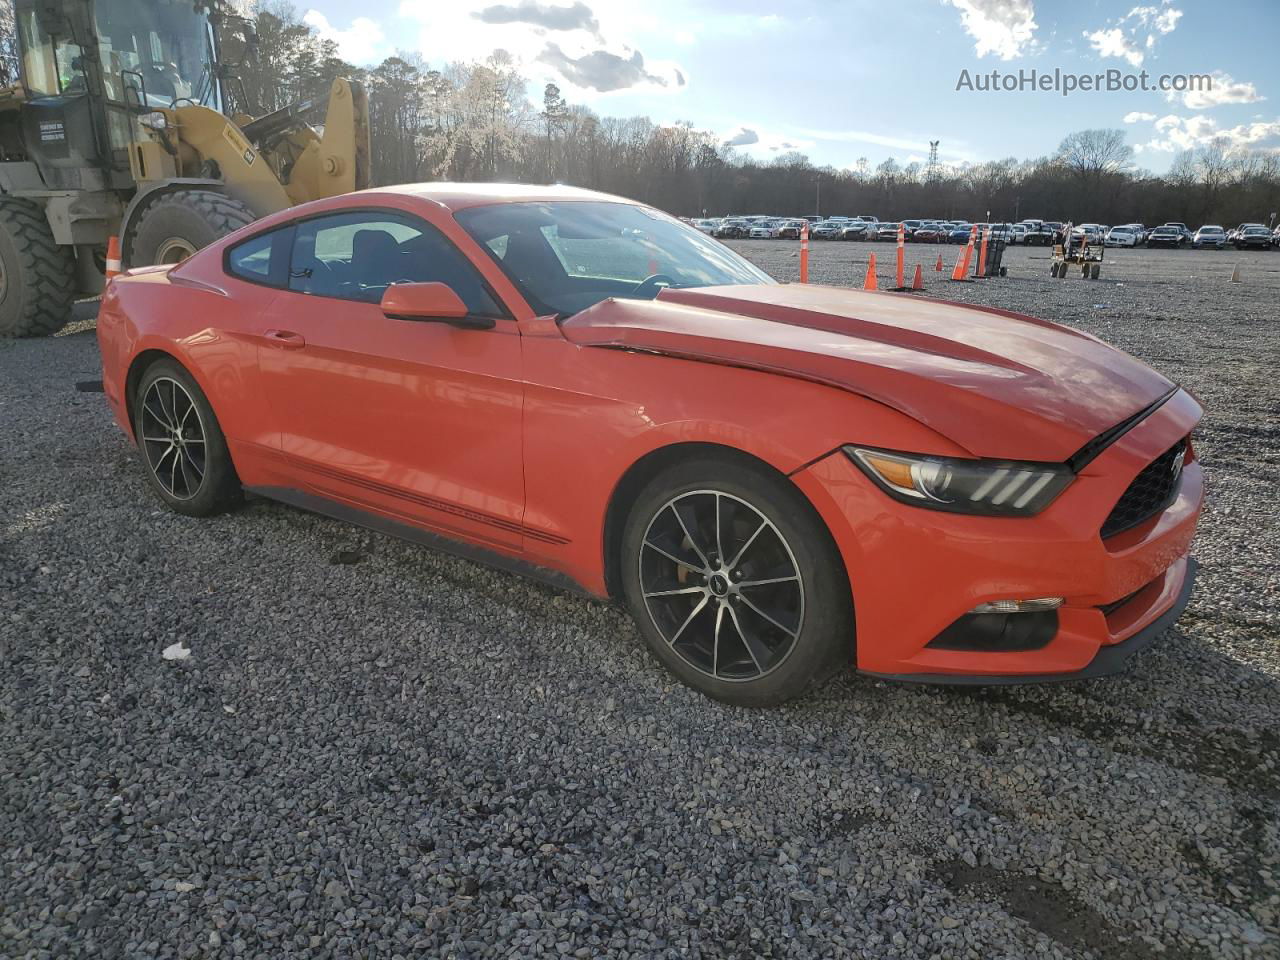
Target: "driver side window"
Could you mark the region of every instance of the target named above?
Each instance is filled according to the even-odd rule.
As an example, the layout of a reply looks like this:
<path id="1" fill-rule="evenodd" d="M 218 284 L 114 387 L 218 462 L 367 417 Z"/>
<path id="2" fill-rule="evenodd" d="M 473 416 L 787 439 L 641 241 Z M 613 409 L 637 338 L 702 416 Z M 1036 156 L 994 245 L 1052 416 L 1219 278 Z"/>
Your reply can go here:
<path id="1" fill-rule="evenodd" d="M 289 272 L 289 289 L 298 293 L 377 304 L 388 286 L 397 283 L 442 282 L 453 288 L 473 314 L 499 318 L 507 315 L 488 290 L 479 272 L 446 237 L 428 223 L 390 212 L 366 211 L 318 217 L 297 224 Z"/>

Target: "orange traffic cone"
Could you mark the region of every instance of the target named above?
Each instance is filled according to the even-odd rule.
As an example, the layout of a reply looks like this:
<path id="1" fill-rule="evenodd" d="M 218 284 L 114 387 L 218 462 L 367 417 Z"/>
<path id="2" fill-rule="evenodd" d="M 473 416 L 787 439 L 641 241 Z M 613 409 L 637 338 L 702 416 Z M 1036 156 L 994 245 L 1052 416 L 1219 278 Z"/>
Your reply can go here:
<path id="1" fill-rule="evenodd" d="M 988 241 L 990 234 L 990 228 L 988 227 L 983 231 L 982 235 L 980 253 L 977 269 L 977 276 L 982 277 L 986 277 L 986 268 L 988 248 Z"/>
<path id="2" fill-rule="evenodd" d="M 878 289 L 876 273 L 876 257 L 873 252 L 870 257 L 864 282 L 863 289 L 873 291 Z"/>
<path id="3" fill-rule="evenodd" d="M 914 291 L 924 290 L 922 270 L 922 266 L 917 263 L 915 270 L 913 281 L 910 289 Z"/>
<path id="4" fill-rule="evenodd" d="M 970 238 L 958 260 L 951 277 L 952 281 L 965 281 L 966 277 L 973 252 L 976 238 L 976 226 L 971 229 Z"/>
<path id="5" fill-rule="evenodd" d="M 809 239 L 809 228 L 808 221 L 805 221 L 800 233 L 800 245 L 799 282 L 803 284 L 808 284 Z"/>
<path id="6" fill-rule="evenodd" d="M 899 223 L 897 235 L 896 262 L 896 280 L 895 289 L 900 290 L 905 289 L 904 276 L 904 252 L 905 228 L 903 223 Z"/>
<path id="7" fill-rule="evenodd" d="M 943 271 L 944 267 L 943 258 L 941 253 L 939 252 L 936 263 L 935 268 L 935 272 L 939 272 Z"/>
<path id="8" fill-rule="evenodd" d="M 105 276 L 108 280 L 116 276 L 121 273 L 121 255 L 119 241 L 118 237 L 113 235 L 109 239 L 105 263 Z"/>

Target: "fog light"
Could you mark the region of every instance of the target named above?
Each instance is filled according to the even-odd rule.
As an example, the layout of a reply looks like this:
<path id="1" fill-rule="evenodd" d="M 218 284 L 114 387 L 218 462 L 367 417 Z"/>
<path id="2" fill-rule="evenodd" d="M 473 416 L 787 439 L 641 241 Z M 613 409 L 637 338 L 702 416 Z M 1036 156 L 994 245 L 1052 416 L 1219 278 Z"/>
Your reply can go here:
<path id="1" fill-rule="evenodd" d="M 1021 600 L 998 600 L 981 604 L 973 608 L 969 613 L 976 614 L 984 614 L 995 613 L 1002 614 L 1025 613 L 1034 613 L 1057 609 L 1063 604 L 1063 597 L 1044 597 L 1040 598 Z"/>

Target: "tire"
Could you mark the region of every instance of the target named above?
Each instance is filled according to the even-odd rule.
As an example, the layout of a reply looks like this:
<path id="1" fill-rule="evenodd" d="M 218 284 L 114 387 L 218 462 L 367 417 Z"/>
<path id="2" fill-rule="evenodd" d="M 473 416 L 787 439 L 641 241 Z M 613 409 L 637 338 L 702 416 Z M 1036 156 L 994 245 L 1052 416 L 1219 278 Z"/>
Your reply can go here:
<path id="1" fill-rule="evenodd" d="M 234 506 L 243 498 L 242 490 L 222 432 L 208 399 L 190 374 L 175 361 L 163 358 L 149 366 L 140 378 L 133 399 L 133 428 L 148 482 L 169 508 L 180 514 L 197 517 L 211 516 Z M 182 429 L 183 446 L 175 452 L 171 440 L 175 423 Z"/>
<path id="2" fill-rule="evenodd" d="M 208 190 L 184 189 L 162 194 L 145 206 L 132 231 L 128 266 L 132 267 L 163 263 L 176 263 L 214 241 L 254 221 L 256 217 L 244 204 L 223 194 Z"/>
<path id="3" fill-rule="evenodd" d="M 71 248 L 57 245 L 42 207 L 29 201 L 11 197 L 0 197 L 0 338 L 48 336 L 60 330 L 70 318 L 74 288 L 75 262 Z"/>
<path id="4" fill-rule="evenodd" d="M 843 564 L 832 538 L 813 507 L 788 480 L 756 462 L 740 457 L 703 456 L 662 470 L 637 496 L 624 526 L 619 567 L 625 600 L 651 651 L 681 682 L 715 699 L 740 706 L 771 706 L 803 695 L 854 661 L 853 603 Z M 697 547 L 688 529 L 696 531 Z"/>
<path id="5" fill-rule="evenodd" d="M 1098 280 L 1100 276 L 1100 264 L 1094 264 L 1090 270 L 1090 278 L 1093 280 Z"/>
<path id="6" fill-rule="evenodd" d="M 1056 262 L 1051 264 L 1051 277 L 1057 278 L 1059 274 L 1059 266 Z"/>

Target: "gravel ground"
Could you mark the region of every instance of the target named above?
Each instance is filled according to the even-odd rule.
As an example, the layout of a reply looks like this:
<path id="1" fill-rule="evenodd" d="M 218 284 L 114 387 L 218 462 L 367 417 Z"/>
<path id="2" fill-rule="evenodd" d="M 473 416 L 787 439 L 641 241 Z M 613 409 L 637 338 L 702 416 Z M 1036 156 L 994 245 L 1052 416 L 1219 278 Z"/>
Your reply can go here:
<path id="1" fill-rule="evenodd" d="M 1059 687 L 956 690 L 893 685 L 846 674 L 811 699 L 772 711 L 747 711 L 716 704 L 670 682 L 621 611 L 264 501 L 209 522 L 162 511 L 99 395 L 76 387 L 100 376 L 91 319 L 48 341 L 0 342 L 0 957 L 460 957 L 515 956 L 1280 958 L 1280 538 L 1277 524 L 1280 254 L 1109 253 L 1101 281 L 1051 280 L 1043 251 L 1012 250 L 1008 279 L 956 285 L 927 274 L 931 293 L 1027 310 L 1099 333 L 1192 388 L 1209 411 L 1197 441 L 1210 478 L 1210 501 L 1195 548 L 1202 579 L 1187 614 L 1122 677 Z M 861 277 L 869 250 L 891 262 L 891 245 L 814 244 L 813 279 L 833 283 Z M 733 244 L 784 280 L 797 272 L 796 244 L 762 241 Z M 178 640 L 192 651 L 184 661 L 161 657 Z M 909 264 L 938 250 L 909 247 Z M 1226 282 L 1238 262 L 1244 283 Z"/>

